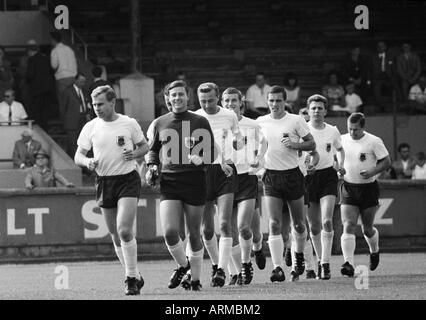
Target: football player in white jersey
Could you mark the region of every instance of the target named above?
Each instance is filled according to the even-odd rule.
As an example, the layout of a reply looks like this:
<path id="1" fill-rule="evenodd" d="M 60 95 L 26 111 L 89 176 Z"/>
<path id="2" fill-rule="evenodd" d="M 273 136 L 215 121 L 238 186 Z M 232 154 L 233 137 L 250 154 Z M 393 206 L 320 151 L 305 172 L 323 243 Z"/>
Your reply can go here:
<path id="1" fill-rule="evenodd" d="M 341 270 L 342 274 L 350 277 L 354 277 L 354 254 L 356 243 L 355 234 L 358 218 L 361 217 L 361 226 L 364 237 L 369 247 L 370 253 L 370 270 L 375 270 L 379 263 L 379 234 L 377 229 L 373 225 L 375 214 L 378 208 L 379 191 L 379 187 L 376 179 L 379 174 L 390 166 L 391 162 L 388 152 L 381 138 L 378 137 L 365 131 L 365 116 L 361 113 L 354 113 L 349 116 L 347 123 L 348 133 L 342 136 L 342 145 L 346 153 L 344 168 L 346 172 L 341 190 L 341 211 L 343 227 L 343 233 L 341 237 L 341 244 L 344 260 Z"/>
<path id="2" fill-rule="evenodd" d="M 344 168 L 345 154 L 341 144 L 341 137 L 337 128 L 326 123 L 324 119 L 327 113 L 327 99 L 321 95 L 316 94 L 309 97 L 307 101 L 307 105 L 310 119 L 308 123 L 309 129 L 316 143 L 316 149 L 319 154 L 319 162 L 314 168 L 314 172 L 307 179 L 308 196 L 309 200 L 308 220 L 310 228 L 310 234 L 318 261 L 318 278 L 326 280 L 329 280 L 331 276 L 330 267 L 330 260 L 334 233 L 333 230 L 333 215 L 337 194 L 337 188 L 338 178 L 337 173 L 333 166 L 334 164 L 334 155 L 337 150 L 339 157 L 339 166 L 337 171 L 343 176 L 345 172 Z"/>

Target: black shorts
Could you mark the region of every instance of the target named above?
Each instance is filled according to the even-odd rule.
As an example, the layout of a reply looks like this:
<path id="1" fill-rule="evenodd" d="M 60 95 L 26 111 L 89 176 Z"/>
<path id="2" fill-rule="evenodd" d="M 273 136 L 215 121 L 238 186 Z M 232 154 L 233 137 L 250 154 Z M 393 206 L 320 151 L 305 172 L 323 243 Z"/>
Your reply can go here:
<path id="1" fill-rule="evenodd" d="M 234 193 L 238 186 L 238 176 L 236 168 L 234 164 L 229 164 L 233 169 L 233 175 L 229 177 L 226 176 L 222 169 L 220 164 L 213 164 L 208 166 L 207 167 L 206 175 L 207 193 L 207 201 L 213 201 L 218 197 L 224 194 L 230 193 Z"/>
<path id="2" fill-rule="evenodd" d="M 354 184 L 344 181 L 341 187 L 341 204 L 351 205 L 359 207 L 361 211 L 369 208 L 377 206 L 379 203 L 379 195 L 380 197 L 379 187 L 377 181 L 372 183 L 362 184 Z"/>
<path id="3" fill-rule="evenodd" d="M 167 200 L 179 200 L 190 205 L 197 206 L 205 205 L 206 201 L 206 178 L 205 171 L 201 170 L 197 171 L 192 171 L 172 173 L 162 173 L 160 177 L 160 184 L 161 196 L 160 201 Z"/>
<path id="4" fill-rule="evenodd" d="M 319 203 L 321 198 L 328 195 L 332 195 L 337 197 L 337 186 L 338 178 L 337 173 L 333 167 L 327 168 L 315 171 L 313 175 L 307 175 L 306 179 L 309 202 Z"/>
<path id="5" fill-rule="evenodd" d="M 97 176 L 95 180 L 96 192 L 96 197 L 97 205 L 101 208 L 116 208 L 119 199 L 126 197 L 135 198 L 139 198 L 141 190 L 141 179 L 138 173 L 135 170 L 127 174 L 111 176 Z"/>
<path id="6" fill-rule="evenodd" d="M 304 177 L 299 168 L 299 166 L 293 169 L 280 171 L 267 169 L 262 179 L 263 183 L 264 195 L 267 196 L 271 196 L 287 200 L 288 201 L 296 200 L 300 198 L 304 195 L 305 191 L 304 184 Z"/>
<path id="7" fill-rule="evenodd" d="M 237 204 L 237 203 L 245 200 L 252 199 L 257 199 L 258 191 L 258 179 L 256 175 L 251 175 L 247 173 L 243 173 L 245 174 L 239 174 L 238 177 L 238 185 L 237 190 L 234 194 L 234 208 Z"/>

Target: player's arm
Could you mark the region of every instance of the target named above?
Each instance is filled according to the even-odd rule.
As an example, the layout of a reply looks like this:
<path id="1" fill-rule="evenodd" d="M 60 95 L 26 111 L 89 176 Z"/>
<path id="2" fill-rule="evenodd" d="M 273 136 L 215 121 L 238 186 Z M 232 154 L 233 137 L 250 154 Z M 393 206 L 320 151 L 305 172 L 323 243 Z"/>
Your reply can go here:
<path id="1" fill-rule="evenodd" d="M 78 146 L 77 150 L 74 157 L 74 161 L 78 166 L 85 167 L 92 171 L 98 166 L 99 162 L 100 161 L 93 159 L 95 158 L 89 158 L 86 156 L 88 152 L 89 151 L 85 149 L 80 146 Z"/>
<path id="2" fill-rule="evenodd" d="M 336 157 L 337 161 L 337 172 L 342 176 L 346 174 L 346 170 L 344 168 L 345 156 L 345 152 L 343 148 L 344 147 L 341 147 L 336 149 L 337 151 Z"/>
<path id="3" fill-rule="evenodd" d="M 391 161 L 389 156 L 387 156 L 383 158 L 378 160 L 376 166 L 373 168 L 369 170 L 364 170 L 360 172 L 361 176 L 365 178 L 366 179 L 368 179 L 376 175 L 381 173 L 383 171 L 387 170 L 391 165 Z"/>
<path id="4" fill-rule="evenodd" d="M 281 141 L 282 142 L 284 146 L 291 149 L 303 151 L 311 151 L 315 150 L 316 146 L 313 136 L 309 133 L 303 137 L 302 138 L 303 142 L 294 142 L 288 137 L 282 138 Z"/>
<path id="5" fill-rule="evenodd" d="M 127 150 L 123 152 L 124 159 L 127 161 L 131 161 L 132 160 L 141 158 L 149 151 L 149 147 L 148 144 L 144 138 L 143 140 L 138 143 L 134 144 L 136 145 L 136 149 L 134 150 Z"/>

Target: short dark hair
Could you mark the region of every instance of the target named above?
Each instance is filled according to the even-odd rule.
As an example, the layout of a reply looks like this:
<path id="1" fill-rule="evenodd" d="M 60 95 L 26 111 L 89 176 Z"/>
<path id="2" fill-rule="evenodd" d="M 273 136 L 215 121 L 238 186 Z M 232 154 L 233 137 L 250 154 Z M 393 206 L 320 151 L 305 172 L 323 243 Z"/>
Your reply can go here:
<path id="1" fill-rule="evenodd" d="M 297 87 L 298 83 L 298 78 L 296 74 L 292 72 L 287 72 L 284 77 L 284 81 L 283 82 L 285 86 L 289 86 L 289 80 L 291 79 L 295 79 L 295 87 Z"/>
<path id="2" fill-rule="evenodd" d="M 398 152 L 401 152 L 401 149 L 406 148 L 410 149 L 410 145 L 407 143 L 402 143 L 398 145 Z"/>
<path id="3" fill-rule="evenodd" d="M 102 77 L 101 76 L 103 71 L 101 67 L 99 66 L 94 66 L 91 71 L 93 76 L 96 78 Z"/>
<path id="4" fill-rule="evenodd" d="M 363 128 L 365 127 L 365 118 L 364 114 L 359 112 L 354 112 L 356 113 L 352 113 L 348 118 L 349 123 L 355 124 L 359 123 L 362 129 Z"/>
<path id="5" fill-rule="evenodd" d="M 213 90 L 215 91 L 217 97 L 219 98 L 220 96 L 219 88 L 215 83 L 209 82 L 204 83 L 200 84 L 197 90 L 197 93 L 207 93 Z"/>
<path id="6" fill-rule="evenodd" d="M 103 86 L 100 86 L 96 88 L 92 91 L 91 96 L 93 98 L 98 96 L 104 93 L 108 102 L 112 101 L 112 100 L 117 98 L 117 96 L 114 90 L 111 86 L 107 85 Z"/>
<path id="7" fill-rule="evenodd" d="M 313 94 L 315 95 L 311 95 L 307 100 L 307 101 L 306 105 L 309 110 L 310 104 L 310 103 L 315 102 L 322 102 L 324 104 L 324 108 L 327 109 L 328 107 L 328 102 L 327 98 L 319 94 Z"/>
<path id="8" fill-rule="evenodd" d="M 176 80 L 165 86 L 164 90 L 165 90 L 164 92 L 166 96 L 169 96 L 170 89 L 171 90 L 177 87 L 182 87 L 184 88 L 187 95 L 189 95 L 189 92 L 188 87 L 186 82 L 182 80 Z"/>
<path id="9" fill-rule="evenodd" d="M 241 91 L 233 87 L 228 87 L 230 88 L 225 89 L 222 94 L 222 99 L 225 94 L 237 94 L 240 101 L 241 103 L 242 101 L 242 95 Z"/>
<path id="10" fill-rule="evenodd" d="M 276 85 L 275 85 L 271 87 L 270 91 L 269 91 L 267 96 L 268 96 L 269 99 L 269 94 L 273 94 L 282 93 L 283 98 L 284 102 L 287 98 L 287 95 L 285 90 L 284 87 Z"/>
<path id="11" fill-rule="evenodd" d="M 61 42 L 62 40 L 62 36 L 60 32 L 58 31 L 54 31 L 50 32 L 50 34 L 51 38 L 55 40 L 57 42 Z"/>

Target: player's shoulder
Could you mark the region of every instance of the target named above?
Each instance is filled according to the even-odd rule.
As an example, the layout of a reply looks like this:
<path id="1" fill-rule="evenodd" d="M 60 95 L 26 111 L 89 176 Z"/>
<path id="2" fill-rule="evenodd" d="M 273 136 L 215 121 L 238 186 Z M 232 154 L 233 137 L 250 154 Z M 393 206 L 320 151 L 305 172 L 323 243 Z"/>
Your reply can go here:
<path id="1" fill-rule="evenodd" d="M 220 109 L 218 113 L 216 114 L 219 115 L 232 118 L 236 117 L 236 115 L 233 111 L 226 109 L 222 107 L 220 107 Z"/>
<path id="2" fill-rule="evenodd" d="M 264 123 L 270 121 L 272 119 L 269 114 L 268 114 L 261 116 L 257 117 L 254 121 L 258 124 Z"/>
<path id="3" fill-rule="evenodd" d="M 242 116 L 241 120 L 238 122 L 242 125 L 252 126 L 257 127 L 258 125 L 256 121 L 256 120 L 243 116 Z"/>
<path id="4" fill-rule="evenodd" d="M 381 139 L 380 137 L 370 133 L 366 131 L 364 133 L 367 139 L 365 140 L 370 141 L 374 143 L 383 143 L 382 137 Z"/>

